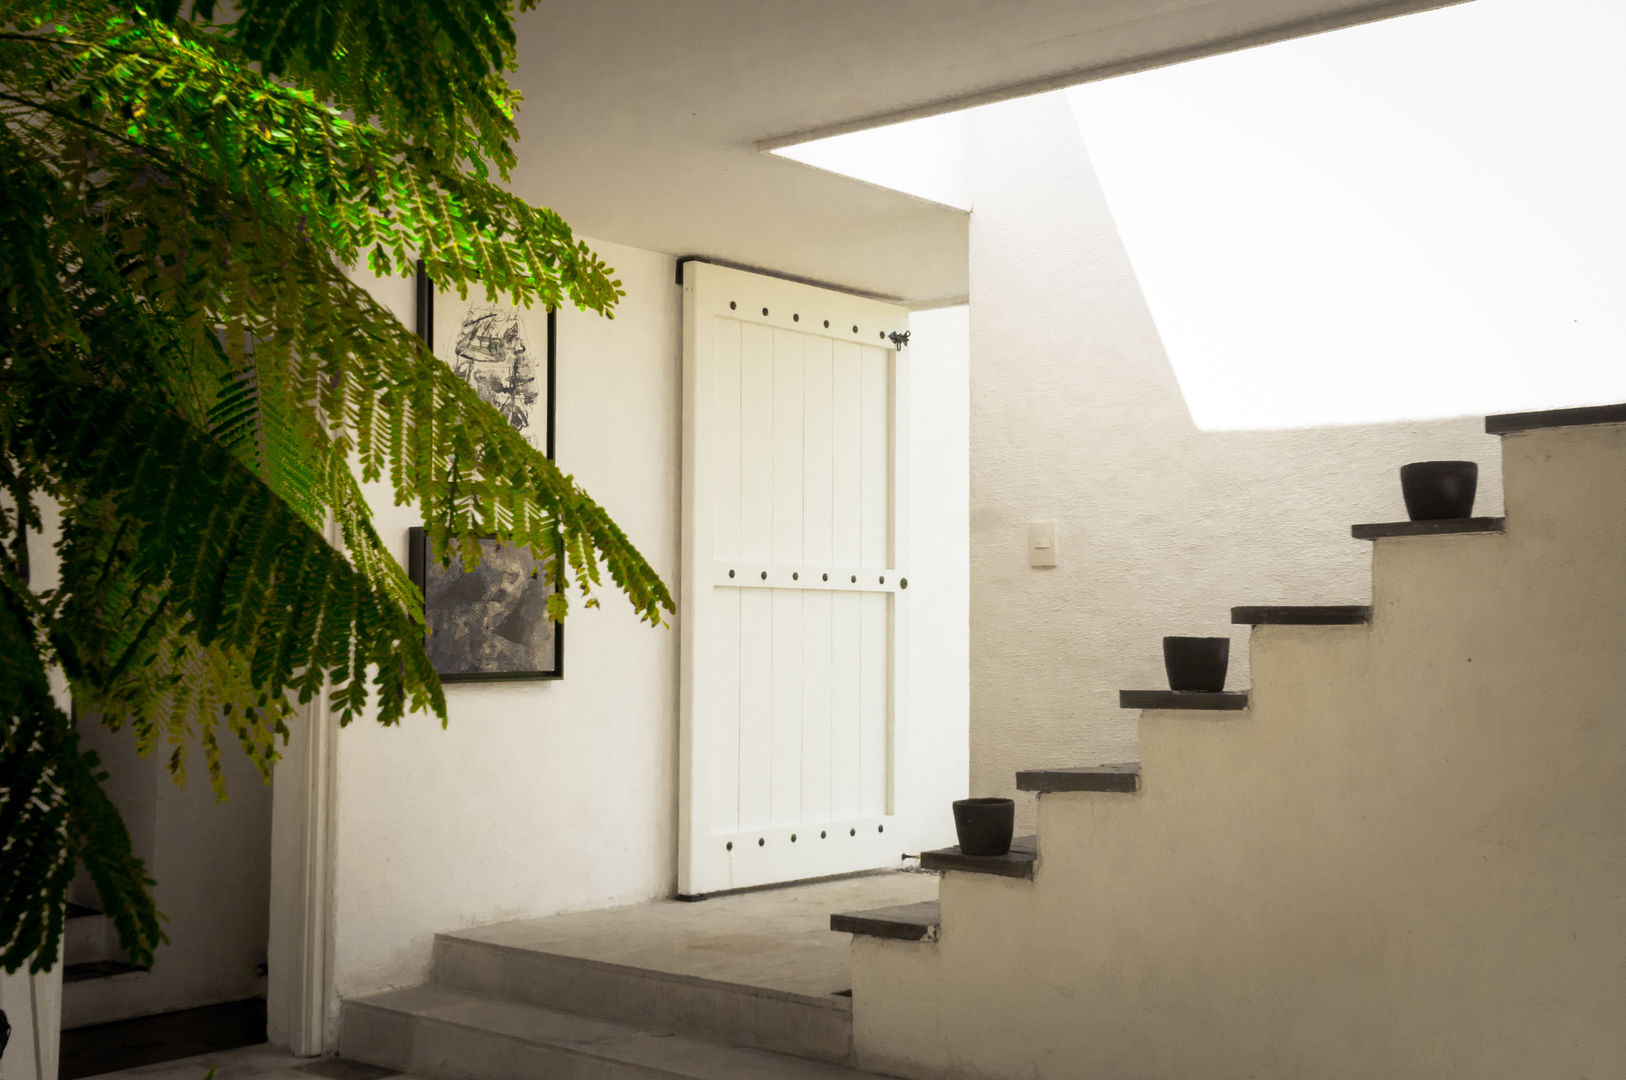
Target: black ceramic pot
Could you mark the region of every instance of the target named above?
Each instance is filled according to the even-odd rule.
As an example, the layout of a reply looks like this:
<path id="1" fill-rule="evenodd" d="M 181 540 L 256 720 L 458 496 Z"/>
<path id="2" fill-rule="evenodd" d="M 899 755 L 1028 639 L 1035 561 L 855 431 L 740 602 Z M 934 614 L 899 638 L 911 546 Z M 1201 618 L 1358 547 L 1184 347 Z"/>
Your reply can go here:
<path id="1" fill-rule="evenodd" d="M 1223 690 L 1227 671 L 1230 639 L 1226 637 L 1189 637 L 1170 636 L 1162 638 L 1165 666 L 1170 688 L 1175 691 L 1198 692 L 1217 692 Z"/>
<path id="2" fill-rule="evenodd" d="M 1403 465 L 1400 470 L 1402 492 L 1410 519 L 1415 521 L 1471 517 L 1477 484 L 1477 463 L 1469 461 L 1422 461 Z"/>
<path id="3" fill-rule="evenodd" d="M 957 800 L 953 804 L 953 813 L 959 846 L 963 854 L 975 856 L 997 856 L 1006 854 L 1010 849 L 1014 825 L 1014 799 L 989 797 Z"/>

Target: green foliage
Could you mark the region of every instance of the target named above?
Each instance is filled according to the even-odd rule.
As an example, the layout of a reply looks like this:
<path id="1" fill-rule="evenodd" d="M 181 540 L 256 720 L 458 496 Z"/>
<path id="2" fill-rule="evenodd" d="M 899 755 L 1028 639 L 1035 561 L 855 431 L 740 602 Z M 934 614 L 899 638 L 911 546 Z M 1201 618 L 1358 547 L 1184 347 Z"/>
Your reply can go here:
<path id="1" fill-rule="evenodd" d="M 645 620 L 658 625 L 673 604 L 665 587 L 610 517 L 347 276 L 346 265 L 405 277 L 420 256 L 437 283 L 529 305 L 572 304 L 610 316 L 623 291 L 603 262 L 552 211 L 528 205 L 497 184 L 514 162 L 511 0 L 240 0 L 217 22 L 213 3 L 0 0 L 0 498 L 0 940 L 5 970 L 55 956 L 66 885 L 80 864 L 90 872 L 133 960 L 148 958 L 161 936 L 145 872 L 46 678 L 58 664 L 79 703 L 131 730 L 144 754 L 162 749 L 179 782 L 195 744 L 219 792 L 222 728 L 268 773 L 294 709 L 326 685 L 343 724 L 369 710 L 388 725 L 410 710 L 446 713 L 440 686 L 422 648 L 420 598 L 373 528 L 360 482 L 386 480 L 397 503 L 419 505 L 436 558 L 476 561 L 482 534 L 550 556 L 562 598 L 571 578 L 591 606 L 604 568 Z M 43 526 L 42 507 L 60 524 L 60 581 L 30 588 L 23 535 Z"/>

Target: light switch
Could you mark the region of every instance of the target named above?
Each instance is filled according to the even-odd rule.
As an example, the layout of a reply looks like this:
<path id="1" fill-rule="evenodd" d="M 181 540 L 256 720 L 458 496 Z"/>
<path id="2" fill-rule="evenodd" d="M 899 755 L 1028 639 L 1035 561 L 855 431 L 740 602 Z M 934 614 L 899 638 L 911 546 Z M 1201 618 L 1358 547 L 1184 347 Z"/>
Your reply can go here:
<path id="1" fill-rule="evenodd" d="M 1053 567 L 1058 564 L 1057 553 L 1057 528 L 1055 522 L 1034 522 L 1028 526 L 1028 550 L 1030 567 Z"/>

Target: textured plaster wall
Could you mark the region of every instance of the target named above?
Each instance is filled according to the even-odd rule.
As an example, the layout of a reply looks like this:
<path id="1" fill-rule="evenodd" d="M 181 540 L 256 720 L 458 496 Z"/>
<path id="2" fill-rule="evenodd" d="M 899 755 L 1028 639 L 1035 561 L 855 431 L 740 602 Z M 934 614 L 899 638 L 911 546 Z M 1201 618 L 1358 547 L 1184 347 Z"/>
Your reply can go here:
<path id="1" fill-rule="evenodd" d="M 335 796 L 334 985 L 341 997 L 419 982 L 427 975 L 433 933 L 507 919 L 632 902 L 666 894 L 673 883 L 677 633 L 641 624 L 629 605 L 607 588 L 597 611 L 575 604 L 566 625 L 563 681 L 449 685 L 447 730 L 425 716 L 409 717 L 397 731 L 360 719 L 339 736 Z M 567 309 L 558 318 L 556 458 L 608 510 L 668 584 L 676 580 L 678 540 L 679 326 L 673 260 L 611 243 L 598 245 L 629 293 L 613 321 Z M 404 562 L 408 527 L 420 523 L 415 509 L 393 507 L 383 494 L 374 499 L 379 531 Z M 377 282 L 375 293 L 411 326 L 411 281 Z"/>
<path id="2" fill-rule="evenodd" d="M 1048 95 L 979 110 L 974 133 L 974 208 L 971 219 L 971 786 L 973 795 L 1014 794 L 1014 770 L 1130 760 L 1138 756 L 1133 714 L 1117 709 L 1118 689 L 1165 687 L 1160 638 L 1166 634 L 1233 636 L 1230 688 L 1249 685 L 1246 630 L 1228 625 L 1232 605 L 1274 603 L 1365 603 L 1369 594 L 1368 547 L 1349 538 L 1350 523 L 1404 519 L 1396 468 L 1410 460 L 1467 458 L 1481 462 L 1479 515 L 1501 512 L 1499 460 L 1478 416 L 1457 421 L 1285 431 L 1203 433 L 1193 425 L 1063 97 Z M 1060 566 L 1032 570 L 1026 556 L 1027 522 L 1058 522 Z M 1032 798 L 1019 802 L 1020 827 L 1033 827 Z"/>

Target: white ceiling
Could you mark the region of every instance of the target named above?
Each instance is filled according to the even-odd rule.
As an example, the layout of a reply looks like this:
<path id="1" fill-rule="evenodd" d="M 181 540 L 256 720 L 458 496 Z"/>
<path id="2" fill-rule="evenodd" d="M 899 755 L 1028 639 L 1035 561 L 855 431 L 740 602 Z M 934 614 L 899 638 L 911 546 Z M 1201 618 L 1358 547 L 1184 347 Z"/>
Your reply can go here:
<path id="1" fill-rule="evenodd" d="M 518 18 L 522 137 L 514 186 L 521 195 L 558 210 L 579 234 L 680 256 L 693 254 L 922 305 L 964 297 L 967 291 L 967 214 L 763 153 L 790 142 L 1045 90 L 1110 75 L 1450 3 L 1454 0 L 848 0 L 546 0 Z"/>

